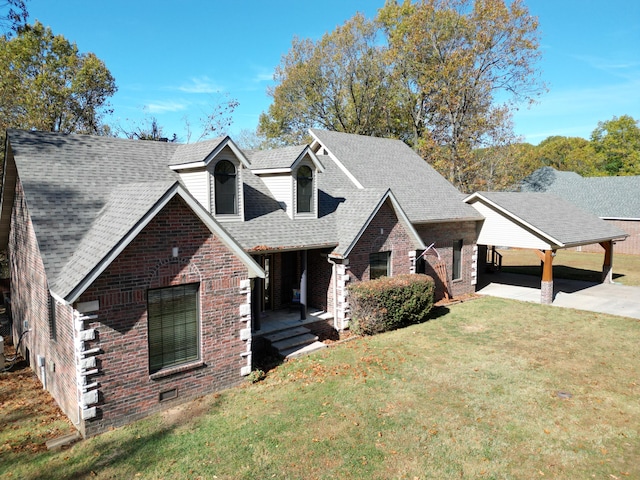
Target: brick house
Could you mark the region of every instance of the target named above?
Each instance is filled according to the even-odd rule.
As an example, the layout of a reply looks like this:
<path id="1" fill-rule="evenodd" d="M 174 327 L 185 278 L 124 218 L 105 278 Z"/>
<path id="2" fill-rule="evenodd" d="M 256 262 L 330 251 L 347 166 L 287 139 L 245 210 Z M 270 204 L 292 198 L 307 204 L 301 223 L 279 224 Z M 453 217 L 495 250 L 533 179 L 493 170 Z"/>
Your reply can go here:
<path id="1" fill-rule="evenodd" d="M 11 130 L 7 134 L 0 221 L 0 248 L 7 250 L 10 264 L 12 328 L 15 343 L 22 337 L 23 353 L 43 384 L 84 436 L 90 436 L 194 397 L 236 385 L 251 371 L 254 349 L 265 332 L 265 323 L 283 309 L 300 311 L 297 320 L 319 334 L 349 328 L 348 282 L 422 270 L 437 279 L 439 294 L 457 295 L 474 292 L 477 267 L 476 231 L 481 215 L 463 201 L 462 195 L 401 141 L 311 130 L 312 144 L 266 151 L 242 151 L 228 136 L 190 145 Z M 427 246 L 438 255 L 421 256 Z"/>

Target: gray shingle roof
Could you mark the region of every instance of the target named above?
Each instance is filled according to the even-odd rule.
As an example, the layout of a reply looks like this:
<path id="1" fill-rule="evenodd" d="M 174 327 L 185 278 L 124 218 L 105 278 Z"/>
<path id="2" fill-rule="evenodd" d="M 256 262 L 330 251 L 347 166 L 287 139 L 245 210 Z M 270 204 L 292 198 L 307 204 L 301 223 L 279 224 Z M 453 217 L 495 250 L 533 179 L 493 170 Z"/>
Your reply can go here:
<path id="1" fill-rule="evenodd" d="M 266 250 L 328 247 L 336 245 L 336 235 L 335 218 L 330 215 L 316 219 L 291 219 L 272 195 L 261 179 L 249 170 L 243 170 L 245 217 L 245 222 L 233 222 L 225 223 L 225 228 L 240 244 L 246 250 Z"/>
<path id="2" fill-rule="evenodd" d="M 177 181 L 161 181 L 155 182 L 125 184 L 112 190 L 108 201 L 98 214 L 57 277 L 50 283 L 50 288 L 62 297 L 67 297 L 96 266 L 97 260 L 105 258 L 120 242 L 142 219 L 158 202 Z"/>
<path id="3" fill-rule="evenodd" d="M 299 146 L 292 146 L 269 150 L 251 150 L 243 151 L 251 163 L 251 168 L 256 170 L 267 169 L 290 168 L 307 146 L 308 145 L 303 145 Z"/>
<path id="4" fill-rule="evenodd" d="M 345 192 L 344 196 L 348 197 L 348 201 L 339 205 L 337 209 L 337 232 L 338 244 L 334 252 L 341 256 L 347 255 L 352 244 L 362 231 L 375 208 L 379 205 L 381 200 L 389 189 L 371 188 Z"/>
<path id="5" fill-rule="evenodd" d="M 169 143 L 125 140 L 116 138 L 9 130 L 7 135 L 25 195 L 50 287 L 55 287 L 67 291 L 77 275 L 88 269 L 87 256 L 91 251 L 102 251 L 110 241 L 104 237 L 127 228 L 132 218 L 144 214 L 136 208 L 145 208 L 145 201 L 131 202 L 127 216 L 110 215 L 112 223 L 108 232 L 98 220 L 101 215 L 119 209 L 111 194 L 133 183 L 154 183 L 153 194 L 164 187 L 168 188 L 179 179 L 166 165 L 177 146 Z M 74 273 L 69 279 L 62 279 L 63 270 Z M 80 262 L 77 267 L 68 265 L 72 260 Z M 95 232 L 91 232 L 94 227 L 99 229 Z"/>
<path id="6" fill-rule="evenodd" d="M 224 137 L 191 145 L 126 140 L 117 138 L 8 130 L 7 137 L 24 191 L 50 287 L 58 295 L 65 297 L 76 289 L 100 264 L 179 180 L 179 176 L 168 167 L 203 161 L 229 138 Z M 319 157 L 323 167 L 318 175 L 318 219 L 290 219 L 260 178 L 249 169 L 243 169 L 245 221 L 225 223 L 224 228 L 245 250 L 316 248 L 328 248 L 339 254 L 346 252 L 390 188 L 402 211 L 413 221 L 425 221 L 479 218 L 477 212 L 460 200 L 461 194 L 401 142 L 376 138 L 316 131 L 333 154 L 357 176 L 366 188 L 359 189 L 331 157 Z M 248 153 L 252 168 L 289 168 L 307 146 L 283 148 L 274 152 Z M 389 175 L 389 161 L 395 166 L 393 175 Z"/>
<path id="7" fill-rule="evenodd" d="M 224 141 L 227 137 L 223 136 L 217 138 L 191 144 L 182 144 L 178 145 L 168 163 L 169 166 L 175 166 L 204 161 L 208 155 Z"/>
<path id="8" fill-rule="evenodd" d="M 544 167 L 537 170 L 521 182 L 521 192 L 546 192 L 555 194 L 602 218 L 613 219 L 640 219 L 640 176 L 588 177 L 583 177 L 576 173 L 558 171 L 550 167 Z"/>
<path id="9" fill-rule="evenodd" d="M 311 133 L 318 140 L 341 162 L 363 187 L 391 189 L 412 223 L 473 219 L 478 220 L 483 219 L 476 210 L 463 202 L 464 197 L 459 191 L 402 141 L 312 129 Z"/>
<path id="10" fill-rule="evenodd" d="M 489 200 L 523 221 L 566 245 L 587 244 L 615 238 L 621 238 L 627 236 L 625 232 L 607 222 L 567 201 L 553 194 L 536 192 L 478 192 L 477 194 Z"/>

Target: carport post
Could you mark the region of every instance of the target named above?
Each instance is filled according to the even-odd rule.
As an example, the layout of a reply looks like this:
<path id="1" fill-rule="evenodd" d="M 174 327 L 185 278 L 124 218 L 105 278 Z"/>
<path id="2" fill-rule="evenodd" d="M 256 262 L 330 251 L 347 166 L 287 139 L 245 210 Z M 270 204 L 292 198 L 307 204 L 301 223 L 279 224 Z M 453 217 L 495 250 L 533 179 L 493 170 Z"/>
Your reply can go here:
<path id="1" fill-rule="evenodd" d="M 610 241 L 600 242 L 600 245 L 605 249 L 605 254 L 602 272 L 602 283 L 613 283 L 612 274 L 612 267 L 613 245 L 613 240 L 608 240 Z"/>
<path id="2" fill-rule="evenodd" d="M 551 304 L 553 301 L 553 269 L 552 264 L 554 253 L 552 250 L 545 250 L 544 254 L 537 250 L 536 251 L 543 263 L 543 268 L 541 286 L 541 304 Z"/>

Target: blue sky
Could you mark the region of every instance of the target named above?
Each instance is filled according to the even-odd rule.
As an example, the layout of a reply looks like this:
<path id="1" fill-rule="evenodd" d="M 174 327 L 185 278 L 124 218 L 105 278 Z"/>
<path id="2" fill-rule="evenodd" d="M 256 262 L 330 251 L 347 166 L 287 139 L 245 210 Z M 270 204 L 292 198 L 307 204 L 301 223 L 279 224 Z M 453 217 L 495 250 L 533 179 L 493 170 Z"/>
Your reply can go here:
<path id="1" fill-rule="evenodd" d="M 168 136 L 175 132 L 182 141 L 186 141 L 185 117 L 192 126 L 193 134 L 197 136 L 199 119 L 211 110 L 209 106 L 229 97 L 239 101 L 229 133 L 233 135 L 243 129 L 255 129 L 260 113 L 267 110 L 271 100 L 267 93 L 274 70 L 290 47 L 293 36 L 316 39 L 345 21 L 359 11 L 372 18 L 385 0 L 325 0 L 318 2 L 271 0 L 184 0 L 180 2 L 161 0 L 111 0 L 107 2 L 80 0 L 28 0 L 30 22 L 38 20 L 77 44 L 81 52 L 93 52 L 104 61 L 116 80 L 118 91 L 111 102 L 115 114 L 107 122 L 128 127 L 153 115 Z M 550 135 L 579 136 L 588 138 L 598 122 L 627 114 L 640 121 L 640 5 L 637 0 L 527 0 L 530 13 L 539 17 L 543 58 L 539 65 L 542 77 L 550 89 L 531 109 L 524 106 L 514 115 L 515 132 L 534 145 Z"/>

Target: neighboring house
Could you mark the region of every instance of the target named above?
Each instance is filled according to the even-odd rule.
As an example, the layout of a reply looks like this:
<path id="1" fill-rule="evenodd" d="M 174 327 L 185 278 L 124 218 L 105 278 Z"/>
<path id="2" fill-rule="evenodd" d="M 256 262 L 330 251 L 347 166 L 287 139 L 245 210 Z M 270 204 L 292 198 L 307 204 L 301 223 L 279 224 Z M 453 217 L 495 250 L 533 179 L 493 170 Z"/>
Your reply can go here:
<path id="1" fill-rule="evenodd" d="M 266 151 L 241 151 L 228 136 L 191 145 L 11 130 L 7 133 L 0 222 L 0 248 L 7 248 L 11 273 L 11 302 L 14 342 L 23 337 L 22 352 L 43 383 L 84 436 L 90 436 L 199 395 L 236 385 L 251 370 L 255 339 L 261 335 L 261 324 L 283 308 L 300 308 L 300 318 L 316 332 L 348 329 L 349 309 L 346 288 L 350 282 L 417 271 L 429 272 L 438 283 L 438 294 L 459 295 L 474 292 L 477 275 L 476 233 L 483 216 L 464 202 L 461 194 L 401 141 L 313 130 L 311 145 Z M 308 307 L 324 311 L 323 317 L 306 319 Z M 440 256 L 422 255 L 426 247 Z"/>
<path id="2" fill-rule="evenodd" d="M 629 234 L 628 238 L 624 241 L 616 244 L 616 253 L 640 255 L 640 176 L 623 176 L 583 177 L 573 172 L 558 171 L 550 167 L 544 167 L 535 171 L 521 182 L 521 192 L 548 192 L 556 195 L 599 217 Z M 599 253 L 601 249 L 597 244 L 583 246 L 578 250 Z"/>

